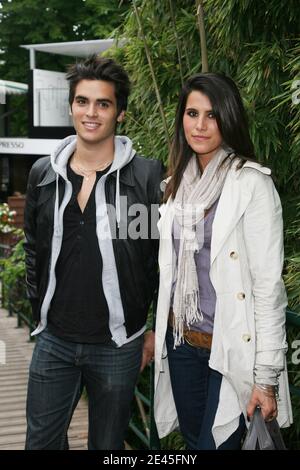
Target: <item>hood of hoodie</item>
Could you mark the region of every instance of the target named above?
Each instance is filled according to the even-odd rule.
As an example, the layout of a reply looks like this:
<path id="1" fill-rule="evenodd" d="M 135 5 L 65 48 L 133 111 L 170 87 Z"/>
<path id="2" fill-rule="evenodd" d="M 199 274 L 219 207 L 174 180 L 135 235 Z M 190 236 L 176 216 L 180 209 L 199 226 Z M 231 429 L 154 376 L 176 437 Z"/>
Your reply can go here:
<path id="1" fill-rule="evenodd" d="M 67 172 L 66 170 L 68 161 L 70 157 L 74 152 L 76 148 L 77 139 L 77 135 L 72 135 L 67 137 L 62 140 L 57 148 L 52 152 L 51 157 L 51 164 L 53 169 L 55 173 L 59 175 L 66 180 L 67 178 Z M 124 136 L 115 136 L 114 141 L 115 148 L 114 159 L 108 174 L 115 171 L 118 171 L 130 162 L 134 157 L 136 153 L 132 146 L 132 141 L 128 137 Z"/>
<path id="2" fill-rule="evenodd" d="M 134 158 L 136 152 L 132 147 L 132 142 L 127 136 L 114 136 L 114 144 L 115 148 L 114 157 L 111 167 L 106 174 L 106 176 L 111 173 L 117 171 L 116 190 L 116 195 L 115 199 L 116 207 L 116 217 L 118 228 L 120 225 L 121 212 L 120 205 L 120 170 Z M 56 174 L 56 195 L 55 216 L 55 220 L 57 223 L 58 211 L 58 174 L 65 180 L 67 180 L 67 164 L 70 157 L 74 152 L 76 148 L 77 138 L 76 134 L 67 137 L 61 141 L 59 145 L 51 155 L 51 164 L 53 169 Z"/>

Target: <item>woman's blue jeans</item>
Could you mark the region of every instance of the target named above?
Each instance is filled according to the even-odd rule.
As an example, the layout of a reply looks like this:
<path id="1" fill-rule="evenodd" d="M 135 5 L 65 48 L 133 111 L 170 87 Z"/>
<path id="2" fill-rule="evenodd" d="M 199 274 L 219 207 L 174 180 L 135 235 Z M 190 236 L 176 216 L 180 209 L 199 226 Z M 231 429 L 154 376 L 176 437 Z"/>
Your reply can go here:
<path id="1" fill-rule="evenodd" d="M 123 449 L 124 440 L 131 414 L 131 404 L 141 363 L 143 340 L 142 336 L 118 348 L 113 344 L 82 344 L 65 341 L 51 334 L 46 329 L 38 336 L 31 363 L 29 377 L 27 401 L 27 424 L 26 449 L 31 450 L 47 449 L 52 450 L 62 450 L 68 448 L 67 432 L 73 413 L 80 398 L 84 386 L 86 387 L 88 398 L 89 427 L 88 432 L 88 449 L 107 450 Z"/>
<path id="2" fill-rule="evenodd" d="M 214 422 L 219 400 L 219 395 L 222 378 L 221 374 L 209 368 L 208 364 L 210 353 L 208 349 L 199 348 L 191 346 L 185 342 L 174 350 L 174 340 L 172 330 L 168 328 L 166 339 L 172 388 L 174 398 L 179 421 L 180 430 L 185 440 L 188 449 L 197 450 L 215 450 L 216 448 L 211 430 Z M 241 415 L 238 429 L 217 449 L 224 450 L 236 450 L 241 448 L 241 440 L 245 430 L 245 424 L 243 415 Z"/>

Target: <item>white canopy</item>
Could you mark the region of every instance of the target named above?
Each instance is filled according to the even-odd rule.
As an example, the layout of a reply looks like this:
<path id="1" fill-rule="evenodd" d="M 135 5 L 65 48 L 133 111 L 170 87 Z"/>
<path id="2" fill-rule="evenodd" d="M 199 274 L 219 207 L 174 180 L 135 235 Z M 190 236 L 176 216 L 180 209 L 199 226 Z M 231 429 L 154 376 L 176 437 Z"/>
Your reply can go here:
<path id="1" fill-rule="evenodd" d="M 34 51 L 39 51 L 49 53 L 71 56 L 76 57 L 86 57 L 94 53 L 98 54 L 105 51 L 117 42 L 113 39 L 100 39 L 98 40 L 74 41 L 70 42 L 50 43 L 43 44 L 23 45 L 21 47 Z"/>
<path id="2" fill-rule="evenodd" d="M 28 85 L 23 83 L 5 80 L 0 80 L 0 90 L 5 94 L 22 94 L 27 92 L 28 90 Z"/>

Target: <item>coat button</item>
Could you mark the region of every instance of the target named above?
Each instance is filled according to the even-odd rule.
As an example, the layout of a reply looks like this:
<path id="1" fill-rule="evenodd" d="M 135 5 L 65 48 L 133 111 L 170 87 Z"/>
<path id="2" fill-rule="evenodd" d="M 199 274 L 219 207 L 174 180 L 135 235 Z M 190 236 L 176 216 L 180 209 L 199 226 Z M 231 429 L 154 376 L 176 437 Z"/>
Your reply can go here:
<path id="1" fill-rule="evenodd" d="M 233 251 L 230 253 L 230 257 L 234 260 L 238 259 L 238 255 L 237 252 Z"/>
<path id="2" fill-rule="evenodd" d="M 244 334 L 242 337 L 243 341 L 246 342 L 250 342 L 251 338 L 252 337 L 248 334 Z"/>
<path id="3" fill-rule="evenodd" d="M 240 300 L 244 300 L 245 298 L 245 293 L 241 292 L 240 291 L 237 295 L 237 299 Z"/>

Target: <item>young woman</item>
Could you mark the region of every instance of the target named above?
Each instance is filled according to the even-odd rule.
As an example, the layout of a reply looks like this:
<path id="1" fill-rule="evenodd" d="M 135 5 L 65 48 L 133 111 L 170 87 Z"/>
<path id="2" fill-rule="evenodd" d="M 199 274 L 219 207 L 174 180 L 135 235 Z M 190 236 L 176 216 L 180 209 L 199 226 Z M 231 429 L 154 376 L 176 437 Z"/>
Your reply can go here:
<path id="1" fill-rule="evenodd" d="M 283 259 L 282 216 L 280 200 L 270 176 L 271 171 L 256 162 L 243 105 L 238 89 L 232 80 L 223 75 L 210 73 L 193 75 L 184 85 L 177 109 L 174 139 L 170 157 L 169 177 L 166 181 L 165 202 L 162 206 L 159 224 L 160 238 L 160 287 L 157 312 L 156 331 L 155 417 L 160 438 L 179 426 L 189 449 L 239 449 L 247 420 L 259 405 L 266 421 L 278 416 L 279 426 L 288 426 L 292 420 L 285 361 L 286 345 L 285 321 L 286 294 L 281 276 Z"/>

